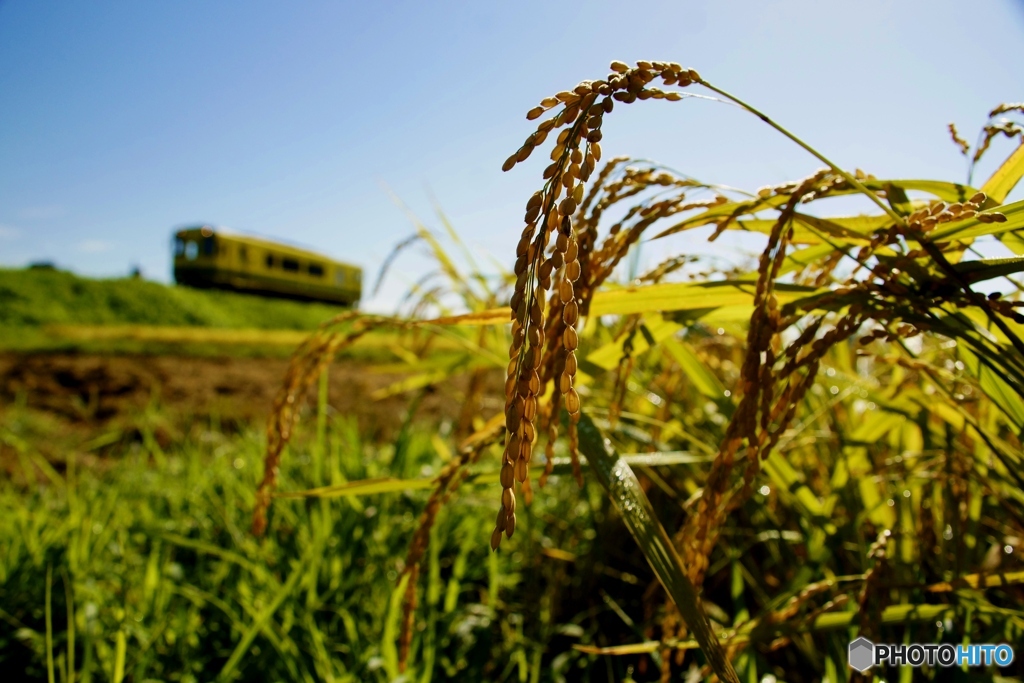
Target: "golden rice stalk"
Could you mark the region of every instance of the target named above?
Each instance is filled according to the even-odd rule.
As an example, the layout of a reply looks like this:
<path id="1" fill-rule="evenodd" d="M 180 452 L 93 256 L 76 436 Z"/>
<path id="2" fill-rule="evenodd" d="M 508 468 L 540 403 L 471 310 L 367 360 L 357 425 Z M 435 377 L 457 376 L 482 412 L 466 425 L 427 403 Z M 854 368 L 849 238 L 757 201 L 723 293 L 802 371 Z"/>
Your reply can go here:
<path id="1" fill-rule="evenodd" d="M 1024 140 L 1024 127 L 1014 122 L 1008 121 L 1001 121 L 994 123 L 988 123 L 982 130 L 982 136 L 980 141 L 972 158 L 972 163 L 977 163 L 982 157 L 988 149 L 991 143 L 992 139 L 1001 134 L 1010 139 L 1019 136 Z"/>
<path id="2" fill-rule="evenodd" d="M 944 259 L 935 247 L 915 250 L 873 267 L 871 277 L 819 298 L 812 306 L 839 305 L 841 299 L 878 302 L 869 306 L 856 302 L 821 337 L 817 336 L 830 314 L 825 313 L 810 321 L 798 338 L 782 353 L 783 367 L 775 367 L 778 333 L 800 318 L 788 310 L 776 311 L 769 298 L 767 309 L 761 304 L 776 278 L 783 253 L 780 248 L 770 260 L 776 237 L 787 234 L 781 229 L 794 205 L 792 200 L 813 191 L 806 181 L 800 186 L 780 216 L 761 261 L 754 313 L 751 319 L 747 353 L 742 372 L 742 397 L 698 503 L 698 514 L 689 519 L 680 534 L 694 583 L 700 585 L 722 518 L 749 497 L 761 457 L 767 457 L 794 416 L 796 407 L 813 384 L 819 361 L 830 348 L 852 336 L 866 319 L 898 321 L 900 315 L 880 299 L 905 300 L 910 291 L 900 280 L 901 272 L 914 269 L 913 259 L 928 256 L 940 265 Z M 909 216 L 905 227 L 897 225 L 872 240 L 871 250 L 884 243 L 899 247 L 898 237 L 914 238 L 913 232 L 927 230 L 929 221 L 946 222 L 973 215 L 987 198 L 979 192 L 965 202 L 956 204 L 936 203 Z M 936 291 L 935 296 L 922 291 L 914 304 L 928 311 L 951 302 L 959 307 L 979 306 L 992 316 L 1014 317 L 1014 307 L 996 297 L 980 300 L 958 276 L 950 275 L 949 289 Z M 746 443 L 747 466 L 740 489 L 727 480 L 734 453 Z M 920 333 L 913 325 L 901 324 L 895 333 L 882 329 L 869 336 L 884 336 L 892 340 Z M 664 628 L 669 637 L 680 625 L 677 619 L 667 619 Z M 821 173 L 811 184 L 829 181 Z M 771 336 L 772 344 L 765 347 L 764 343 Z"/>
<path id="3" fill-rule="evenodd" d="M 967 157 L 970 147 L 968 142 L 961 137 L 958 133 L 955 123 L 951 122 L 948 125 L 948 129 L 952 140 L 960 150 L 963 155 Z"/>
<path id="4" fill-rule="evenodd" d="M 989 122 L 982 130 L 980 139 L 968 173 L 968 184 L 973 173 L 974 166 L 988 148 L 992 139 L 1001 133 L 1010 138 L 1019 134 L 1024 138 L 1021 126 L 1004 117 L 994 122 L 995 117 L 1008 114 L 1024 115 L 1024 103 L 1003 103 L 994 108 L 989 114 Z M 1005 200 L 1005 192 L 1009 191 L 1008 187 L 1004 192 L 997 192 L 999 201 Z M 1011 185 L 1016 183 L 1015 179 Z"/>
<path id="5" fill-rule="evenodd" d="M 1002 114 L 1013 112 L 1024 114 L 1024 103 L 1002 103 L 994 108 L 989 114 L 989 118 L 993 118 Z"/>
<path id="6" fill-rule="evenodd" d="M 577 423 L 580 413 L 580 397 L 574 386 L 578 340 L 577 321 L 586 311 L 578 295 L 579 285 L 595 287 L 594 279 L 581 279 L 587 267 L 580 257 L 588 254 L 592 240 L 584 239 L 573 218 L 585 201 L 585 185 L 601 159 L 602 117 L 613 110 L 615 101 L 630 103 L 638 99 L 682 99 L 678 92 L 667 93 L 651 85 L 658 77 L 668 86 L 684 87 L 700 80 L 699 75 L 676 64 L 643 61 L 634 68 L 614 61 L 607 79 L 580 82 L 574 89 L 560 92 L 528 112 L 528 120 L 538 119 L 547 111 L 562 105 L 555 116 L 542 120 L 523 145 L 503 163 L 505 172 L 529 157 L 533 149 L 545 141 L 552 130 L 560 129 L 543 176 L 546 184 L 527 201 L 524 219 L 526 224 L 516 251 L 515 288 L 510 303 L 513 326 L 505 393 L 507 438 L 501 464 L 501 502 L 491 540 L 491 549 L 497 549 L 503 534 L 510 538 L 516 528 L 515 485 L 526 483 L 535 440 L 538 403 L 548 392 L 548 383 L 553 384 L 548 405 L 555 406 L 555 395 L 569 416 L 569 453 L 574 462 L 578 461 Z M 561 324 L 551 324 L 544 314 L 549 289 L 551 300 L 550 313 L 560 312 Z M 557 436 L 554 408 L 545 415 L 550 436 Z M 547 342 L 548 353 L 543 352 L 546 331 L 559 335 Z"/>
<path id="7" fill-rule="evenodd" d="M 797 406 L 814 381 L 819 361 L 829 348 L 852 335 L 860 327 L 861 319 L 856 311 L 839 320 L 820 340 L 814 338 L 826 318 L 812 322 L 797 341 L 811 344 L 811 352 L 776 368 L 777 351 L 782 349 L 780 333 L 797 319 L 782 314 L 773 294 L 774 285 L 786 255 L 786 245 L 792 234 L 792 218 L 798 203 L 804 198 L 834 184 L 834 176 L 826 169 L 783 191 L 790 195 L 772 231 L 759 263 L 757 283 L 744 360 L 741 370 L 740 399 L 698 501 L 696 513 L 689 517 L 675 539 L 682 547 L 690 580 L 697 586 L 701 586 L 723 519 L 751 495 L 753 482 L 763 457 L 767 457 L 794 417 Z M 670 604 L 662 623 L 663 638 L 680 638 L 686 626 Z M 742 447 L 748 462 L 738 483 L 730 476 L 736 456 Z M 662 675 L 663 680 L 670 676 L 672 658 L 665 653 Z M 790 349 L 802 347 L 790 344 Z"/>
<path id="8" fill-rule="evenodd" d="M 791 221 L 800 200 L 828 178 L 828 171 L 821 171 L 803 182 L 794 190 L 773 228 L 759 264 L 753 311 L 748 332 L 746 353 L 741 371 L 740 399 L 697 505 L 697 513 L 689 518 L 679 536 L 685 540 L 684 553 L 691 581 L 700 586 L 708 564 L 708 557 L 717 537 L 717 529 L 727 508 L 726 491 L 730 485 L 729 476 L 736 456 L 743 443 L 747 444 L 748 467 L 744 479 L 749 482 L 756 472 L 762 448 L 769 440 L 767 430 L 776 380 L 773 370 L 775 354 L 771 340 L 780 333 L 780 313 L 773 292 L 775 280 L 786 254 L 786 244 L 792 232 Z"/>
<path id="9" fill-rule="evenodd" d="M 622 344 L 622 354 L 616 369 L 608 418 L 611 425 L 615 425 L 621 413 L 627 389 L 628 379 L 632 373 L 634 364 L 633 351 L 633 342 L 642 321 L 641 316 L 635 315 L 630 317 L 622 331 L 624 338 Z"/>
<path id="10" fill-rule="evenodd" d="M 602 284 L 651 222 L 701 206 L 709 211 L 716 237 L 742 217 L 777 208 L 779 214 L 761 258 L 738 394 L 740 399 L 696 506 L 678 536 L 692 583 L 701 584 L 724 517 L 748 498 L 762 459 L 775 448 L 815 378 L 820 362 L 830 348 L 851 338 L 867 320 L 885 323 L 882 336 L 908 336 L 930 327 L 929 312 L 942 305 L 979 307 L 1017 347 L 1019 342 L 1001 319 L 1019 315 L 1010 302 L 980 297 L 942 252 L 962 250 L 963 246 L 931 243 L 924 235 L 938 225 L 975 217 L 980 223 L 1000 220 L 994 212 L 978 213 L 986 199 L 979 193 L 966 202 L 935 202 L 909 216 L 899 187 L 868 190 L 872 177 L 860 171 L 849 174 L 749 105 L 703 81 L 697 73 L 669 63 L 640 61 L 635 67 L 615 61 L 606 80 L 583 82 L 546 100 L 527 115 L 530 120 L 540 119 L 547 110 L 556 110 L 505 164 L 505 171 L 524 159 L 555 129 L 560 129 L 543 176 L 546 184 L 527 202 L 526 227 L 517 249 L 516 291 L 512 299 L 513 336 L 506 388 L 506 416 L 509 435 L 503 460 L 503 498 L 492 538 L 492 549 L 515 528 L 515 481 L 524 481 L 533 437 L 537 411 L 549 436 L 548 453 L 550 462 L 561 405 L 570 413 L 570 455 L 575 455 L 574 426 L 580 403 L 573 386 L 578 317 L 587 316 L 589 295 Z M 612 111 L 615 101 L 627 104 L 640 99 L 682 99 L 682 94 L 650 86 L 659 76 L 666 87 L 700 84 L 754 114 L 829 166 L 801 181 L 760 189 L 752 200 L 736 202 L 717 214 L 710 211 L 728 201 L 722 194 L 700 205 L 686 198 L 686 188 L 695 183 L 647 168 L 622 167 L 620 159 L 606 166 L 589 192 L 583 188 L 600 157 L 602 116 Z M 808 302 L 780 307 L 774 291 L 793 238 L 797 204 L 856 191 L 867 197 L 892 221 L 854 255 L 840 249 L 799 275 L 820 286 L 828 282 L 843 255 L 854 257 L 859 267 L 842 288 Z M 603 211 L 614 204 L 637 196 L 658 184 L 672 190 L 629 209 L 598 246 L 597 227 Z M 989 123 L 973 156 L 976 162 L 995 135 L 1024 136 L 1024 129 L 1010 121 Z M 920 272 L 925 257 L 945 276 L 923 284 L 901 274 Z M 784 345 L 782 333 L 802 324 L 797 345 Z M 657 236 L 671 235 L 696 223 L 685 219 Z M 950 135 L 966 155 L 970 149 L 952 125 Z M 666 639 L 686 626 L 677 620 L 664 628 Z M 922 314 L 911 324 L 900 319 L 907 307 Z M 748 458 L 741 477 L 732 472 L 737 456 Z M 991 115 L 1024 110 L 1016 105 L 1003 105 Z M 536 358 L 547 337 L 546 351 L 539 362 Z M 571 266 L 570 245 L 579 267 Z M 822 609 L 850 598 L 840 596 Z M 539 382 L 527 373 L 539 370 Z"/>
<path id="11" fill-rule="evenodd" d="M 264 460 L 264 475 L 257 489 L 252 528 L 254 534 L 261 537 L 267 527 L 267 514 L 277 482 L 281 454 L 290 439 L 306 394 L 316 379 L 328 366 L 340 349 L 353 343 L 370 330 L 383 326 L 402 326 L 400 322 L 387 318 L 366 316 L 357 312 L 346 312 L 322 324 L 292 355 L 283 385 L 276 395 L 267 428 L 267 449 Z M 343 333 L 336 329 L 340 324 L 353 321 L 351 329 Z"/>

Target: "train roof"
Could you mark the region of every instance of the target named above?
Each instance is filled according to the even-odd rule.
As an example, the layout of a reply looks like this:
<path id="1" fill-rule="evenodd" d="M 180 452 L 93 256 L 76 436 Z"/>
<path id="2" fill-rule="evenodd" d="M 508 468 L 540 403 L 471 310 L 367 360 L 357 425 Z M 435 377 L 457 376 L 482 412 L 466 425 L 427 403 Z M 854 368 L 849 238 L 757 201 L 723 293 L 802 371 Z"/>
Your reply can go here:
<path id="1" fill-rule="evenodd" d="M 236 242 L 273 250 L 278 253 L 287 254 L 302 258 L 320 260 L 362 271 L 360 266 L 338 260 L 314 251 L 265 238 L 244 234 L 227 228 L 200 224 L 181 227 L 175 231 L 175 236 L 183 236 L 189 233 L 199 233 L 205 236 L 215 235 Z"/>

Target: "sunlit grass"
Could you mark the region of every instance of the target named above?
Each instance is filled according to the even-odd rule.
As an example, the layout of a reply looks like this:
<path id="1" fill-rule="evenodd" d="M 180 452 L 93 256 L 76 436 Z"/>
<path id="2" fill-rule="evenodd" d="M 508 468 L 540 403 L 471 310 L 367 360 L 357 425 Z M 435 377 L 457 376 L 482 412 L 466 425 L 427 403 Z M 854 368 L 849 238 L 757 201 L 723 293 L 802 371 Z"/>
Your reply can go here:
<path id="1" fill-rule="evenodd" d="M 139 419 L 140 439 L 105 449 L 101 461 L 68 447 L 65 461 L 46 462 L 34 447 L 54 424 L 33 412 L 10 407 L 0 421 L 0 457 L 15 461 L 13 477 L 0 485 L 0 670 L 24 672 L 26 680 L 46 680 L 48 659 L 53 659 L 56 680 L 153 680 L 290 680 L 389 681 L 398 677 L 397 651 L 403 558 L 426 494 L 409 485 L 387 493 L 366 492 L 330 500 L 279 500 L 272 513 L 273 531 L 264 539 L 255 539 L 247 530 L 264 446 L 257 430 L 227 436 L 207 419 L 182 423 L 182 437 L 163 450 L 146 431 L 159 414 Z M 568 649 L 581 635 L 598 633 L 602 619 L 620 623 L 606 633 L 626 628 L 592 591 L 630 589 L 634 597 L 618 596 L 627 606 L 639 599 L 643 566 L 614 559 L 607 573 L 574 569 L 590 556 L 600 563 L 604 552 L 591 544 L 601 519 L 573 496 L 550 500 L 533 510 L 521 548 L 514 554 L 490 555 L 486 548 L 488 502 L 486 477 L 438 517 L 425 565 L 424 617 L 417 619 L 416 660 L 409 672 L 417 680 L 550 680 L 551 672 L 609 670 L 606 661 Z M 366 480 L 428 481 L 444 462 L 434 430 L 409 424 L 391 444 L 364 443 L 349 420 L 331 417 L 320 432 L 295 444 L 281 477 L 289 491 Z M 522 571 L 534 566 L 528 581 Z"/>

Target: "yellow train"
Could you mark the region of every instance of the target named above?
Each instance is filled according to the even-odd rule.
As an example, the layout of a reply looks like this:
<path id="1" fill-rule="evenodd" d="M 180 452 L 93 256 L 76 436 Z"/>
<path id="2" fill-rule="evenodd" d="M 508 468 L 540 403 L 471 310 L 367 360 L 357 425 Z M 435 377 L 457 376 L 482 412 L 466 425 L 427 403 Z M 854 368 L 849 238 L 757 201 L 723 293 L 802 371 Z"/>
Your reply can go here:
<path id="1" fill-rule="evenodd" d="M 361 296 L 362 271 L 359 267 L 335 261 L 316 253 L 262 239 L 226 233 L 206 225 L 178 230 L 174 237 L 174 278 L 177 283 L 193 287 L 226 289 L 263 295 L 303 300 L 330 302 L 347 306 L 356 306 Z"/>

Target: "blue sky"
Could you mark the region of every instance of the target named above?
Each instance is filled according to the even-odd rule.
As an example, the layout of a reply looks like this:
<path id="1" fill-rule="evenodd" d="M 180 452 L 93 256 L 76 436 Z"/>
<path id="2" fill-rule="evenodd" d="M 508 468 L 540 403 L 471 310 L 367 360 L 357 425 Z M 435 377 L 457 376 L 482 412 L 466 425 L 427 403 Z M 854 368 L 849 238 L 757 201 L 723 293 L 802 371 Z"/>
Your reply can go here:
<path id="1" fill-rule="evenodd" d="M 617 3 L 595 2 L 267 2 L 257 1 L 95 2 L 0 0 L 0 265 L 47 259 L 86 275 L 120 276 L 136 263 L 150 279 L 170 280 L 169 238 L 176 225 L 205 222 L 294 242 L 364 266 L 370 280 L 393 245 L 411 232 L 410 222 L 389 196 L 389 190 L 431 225 L 433 195 L 474 250 L 511 264 L 524 202 L 539 184 L 544 154 L 503 175 L 499 166 L 533 128 L 524 115 L 539 99 L 587 78 L 603 77 L 610 59 L 678 61 L 762 109 L 842 164 L 883 176 L 964 179 L 964 164 L 944 129 L 953 120 L 972 141 L 988 110 L 999 102 L 1024 100 L 1024 4 L 1021 0 L 812 2 L 800 0 Z M 821 164 L 752 118 L 724 105 L 690 100 L 677 103 L 650 101 L 617 108 L 605 123 L 604 152 L 656 159 L 704 180 L 747 188 L 803 177 Z M 386 311 L 428 263 L 422 256 L 403 255 L 393 280 L 367 307 Z M 708 251 L 694 235 L 656 249 Z M 1010 148 L 1001 140 L 991 154 L 990 166 Z"/>

